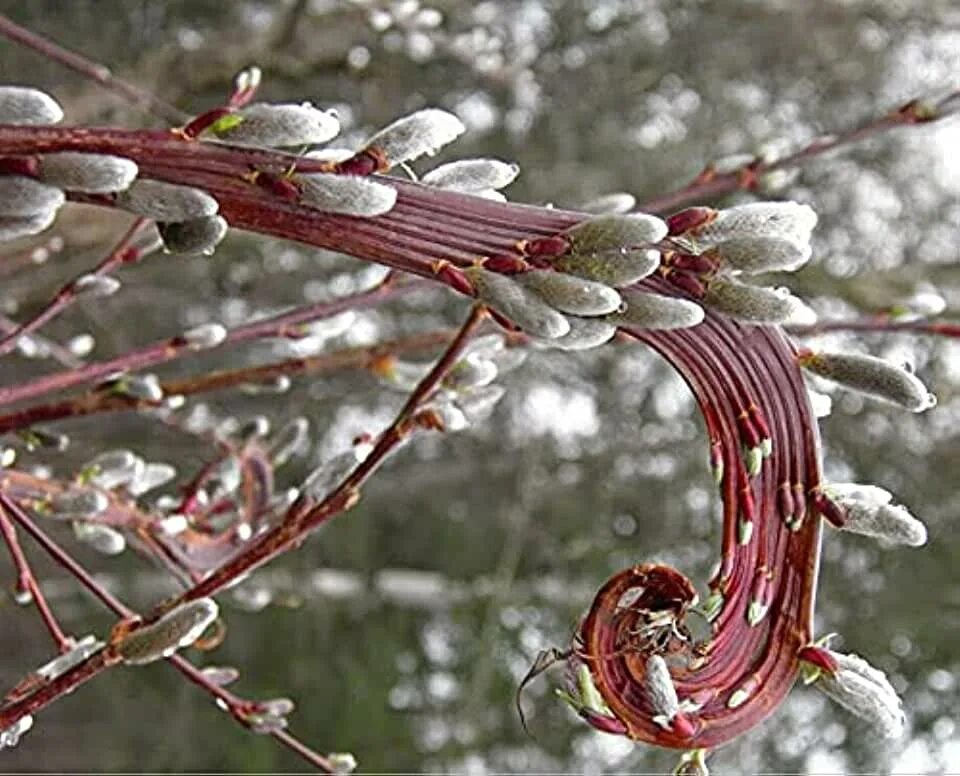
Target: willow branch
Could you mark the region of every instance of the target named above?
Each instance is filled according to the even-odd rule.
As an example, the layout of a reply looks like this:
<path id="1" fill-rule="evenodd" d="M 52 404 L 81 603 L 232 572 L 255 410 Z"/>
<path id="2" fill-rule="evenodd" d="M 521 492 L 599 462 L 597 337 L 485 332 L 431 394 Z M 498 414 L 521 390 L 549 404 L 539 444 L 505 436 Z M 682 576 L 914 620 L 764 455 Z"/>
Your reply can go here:
<path id="1" fill-rule="evenodd" d="M 652 213 L 667 213 L 693 203 L 701 203 L 738 190 L 756 190 L 761 184 L 763 175 L 772 171 L 797 167 L 812 159 L 898 128 L 928 123 L 949 116 L 958 108 L 954 104 L 960 94 L 958 89 L 932 105 L 915 99 L 888 114 L 871 120 L 857 127 L 835 135 L 822 136 L 793 153 L 769 162 L 757 158 L 730 172 L 719 173 L 710 165 L 688 184 L 677 190 L 651 199 L 638 205 L 639 210 Z"/>
<path id="2" fill-rule="evenodd" d="M 71 51 L 17 24 L 5 15 L 0 15 L 0 34 L 12 41 L 23 45 L 50 60 L 58 63 L 94 81 L 136 107 L 146 111 L 168 124 L 179 125 L 190 119 L 188 115 L 146 91 L 114 75 L 108 67 L 94 62 L 79 53 Z"/>

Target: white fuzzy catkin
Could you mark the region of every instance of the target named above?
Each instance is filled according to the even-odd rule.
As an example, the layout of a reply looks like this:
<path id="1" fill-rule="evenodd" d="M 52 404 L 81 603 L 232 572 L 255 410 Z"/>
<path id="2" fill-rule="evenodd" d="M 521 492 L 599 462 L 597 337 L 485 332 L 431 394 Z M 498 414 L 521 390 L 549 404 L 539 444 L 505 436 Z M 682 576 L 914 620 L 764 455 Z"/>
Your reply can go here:
<path id="1" fill-rule="evenodd" d="M 666 662 L 660 655 L 653 655 L 647 659 L 644 686 L 648 700 L 654 712 L 653 718 L 655 722 L 665 728 L 669 728 L 670 723 L 680 710 L 679 702 L 675 687 Z"/>
<path id="2" fill-rule="evenodd" d="M 210 195 L 200 189 L 143 178 L 137 180 L 125 191 L 119 193 L 116 198 L 116 204 L 121 208 L 136 214 L 162 222 L 179 222 L 215 216 L 219 208 L 217 201 Z"/>
<path id="3" fill-rule="evenodd" d="M 845 484 L 829 484 L 825 489 L 829 496 L 845 510 L 846 518 L 841 530 L 882 539 L 898 544 L 917 547 L 927 543 L 927 528 L 903 506 L 891 504 L 892 494 L 882 488 L 876 486 L 847 483 Z"/>
<path id="4" fill-rule="evenodd" d="M 11 176 L 0 176 L 0 217 L 32 218 L 57 211 L 65 202 L 64 192 L 60 189 L 23 176 L 9 175 Z"/>
<path id="5" fill-rule="evenodd" d="M 35 88 L 12 86 L 1 86 L 0 91 L 0 123 L 6 124 L 38 126 L 55 124 L 61 121 L 64 115 L 61 106 L 49 95 Z"/>
<path id="6" fill-rule="evenodd" d="M 587 213 L 616 215 L 628 213 L 636 207 L 636 199 L 632 194 L 624 192 L 614 192 L 599 196 L 582 204 L 579 209 Z"/>
<path id="7" fill-rule="evenodd" d="M 74 292 L 78 297 L 99 298 L 110 296 L 117 292 L 121 286 L 120 281 L 113 277 L 108 275 L 100 275 L 92 273 L 88 273 L 79 277 L 73 282 L 72 287 Z"/>
<path id="8" fill-rule="evenodd" d="M 436 167 L 422 176 L 421 183 L 434 187 L 464 192 L 475 192 L 500 189 L 510 184 L 519 174 L 519 165 L 495 159 L 468 159 L 453 162 Z"/>
<path id="9" fill-rule="evenodd" d="M 130 494 L 138 497 L 173 480 L 177 474 L 176 468 L 169 464 L 156 462 L 146 463 L 142 471 L 128 484 L 127 488 Z"/>
<path id="10" fill-rule="evenodd" d="M 66 491 L 52 495 L 46 503 L 50 516 L 57 519 L 72 519 L 92 517 L 105 511 L 109 506 L 109 499 L 104 493 L 91 489 Z"/>
<path id="11" fill-rule="evenodd" d="M 371 137 L 366 144 L 366 148 L 376 147 L 385 154 L 387 161 L 390 166 L 412 161 L 424 155 L 432 155 L 442 147 L 459 137 L 466 129 L 458 117 L 451 113 L 439 109 L 427 108 L 398 119 Z"/>
<path id="12" fill-rule="evenodd" d="M 383 214 L 391 210 L 395 204 L 397 195 L 396 190 L 391 187 L 362 177 L 320 173 L 299 176 L 301 187 L 301 202 L 310 207 L 324 212 L 362 217 L 371 217 Z"/>
<path id="13" fill-rule="evenodd" d="M 111 556 L 121 554 L 126 548 L 126 539 L 120 532 L 109 526 L 91 522 L 75 521 L 73 525 L 74 534 L 76 538 L 102 554 Z"/>
<path id="14" fill-rule="evenodd" d="M 268 451 L 272 465 L 276 467 L 282 466 L 292 458 L 306 453 L 310 445 L 309 430 L 310 426 L 308 418 L 302 417 L 297 417 L 278 430 L 273 439 Z"/>
<path id="15" fill-rule="evenodd" d="M 162 241 L 164 249 L 167 253 L 179 255 L 212 255 L 216 248 L 228 232 L 228 224 L 225 219 L 218 215 L 180 221 L 162 222 L 156 225 Z"/>
<path id="16" fill-rule="evenodd" d="M 138 173 L 138 165 L 132 160 L 112 155 L 75 152 L 50 153 L 39 156 L 39 179 L 43 182 L 66 190 L 92 194 L 118 192 L 127 189 L 135 179 Z"/>
<path id="17" fill-rule="evenodd" d="M 595 348 L 609 341 L 616 333 L 616 326 L 604 319 L 594 318 L 582 318 L 574 316 L 566 316 L 570 326 L 570 331 L 563 336 L 552 340 L 540 340 L 541 344 L 547 347 L 570 351 L 575 351 Z"/>
<path id="18" fill-rule="evenodd" d="M 586 279 L 596 281 L 615 288 L 625 287 L 651 275 L 659 266 L 661 257 L 660 252 L 654 249 L 631 250 L 619 248 L 589 254 L 569 253 L 560 257 L 553 262 L 553 266 L 562 271 Z"/>
<path id="19" fill-rule="evenodd" d="M 621 291 L 626 306 L 624 310 L 606 318 L 609 322 L 643 329 L 664 330 L 693 327 L 702 322 L 704 318 L 704 309 L 693 301 L 638 291 Z"/>
<path id="20" fill-rule="evenodd" d="M 785 324 L 789 323 L 803 325 L 815 322 L 816 317 L 812 310 L 800 300 L 792 295 L 785 289 L 777 289 L 750 285 L 728 278 L 717 276 L 711 280 L 703 297 L 703 303 L 715 310 L 742 321 L 755 324 Z"/>
<path id="21" fill-rule="evenodd" d="M 597 216 L 574 226 L 564 232 L 564 236 L 572 243 L 571 251 L 580 254 L 589 254 L 613 249 L 637 247 L 658 242 L 667 236 L 668 228 L 666 223 L 657 217 L 645 214 L 635 214 L 623 215 L 612 214 Z"/>
<path id="22" fill-rule="evenodd" d="M 171 656 L 179 649 L 193 644 L 217 617 L 219 612 L 216 602 L 209 598 L 201 598 L 178 605 L 155 622 L 132 631 L 111 647 L 125 665 L 143 665 Z"/>
<path id="23" fill-rule="evenodd" d="M 194 350 L 201 350 L 215 347 L 221 344 L 227 338 L 227 330 L 221 323 L 207 323 L 191 328 L 183 333 L 182 337 L 187 346 Z"/>
<path id="24" fill-rule="evenodd" d="M 227 122 L 219 126 L 215 122 L 210 131 L 220 140 L 234 144 L 276 147 L 300 146 L 323 143 L 335 137 L 341 129 L 336 110 L 319 110 L 307 102 L 301 104 L 287 103 L 276 104 L 266 103 L 253 103 L 241 109 L 230 117 L 243 119 L 238 123 Z"/>
<path id="25" fill-rule="evenodd" d="M 811 233 L 817 222 L 817 215 L 809 206 L 790 201 L 782 202 L 756 202 L 720 210 L 713 221 L 691 231 L 683 236 L 701 247 L 712 246 L 725 241 L 748 237 L 768 237 L 791 241 L 803 245 L 809 242 Z"/>
<path id="26" fill-rule="evenodd" d="M 556 310 L 539 296 L 518 283 L 512 278 L 488 271 L 478 267 L 472 267 L 464 271 L 476 289 L 479 300 L 483 302 L 509 319 L 531 336 L 554 340 L 570 331 L 570 325 L 566 317 Z"/>
<path id="27" fill-rule="evenodd" d="M 36 235 L 48 228 L 56 220 L 57 208 L 39 213 L 33 216 L 24 217 L 8 216 L 0 216 L 0 242 L 17 239 L 22 237 Z"/>
<path id="28" fill-rule="evenodd" d="M 574 315 L 587 316 L 599 316 L 614 312 L 622 306 L 622 299 L 615 289 L 605 284 L 549 270 L 531 270 L 515 277 L 519 283 L 536 294 L 556 310 Z"/>
<path id="29" fill-rule="evenodd" d="M 839 666 L 834 675 L 823 671 L 814 684 L 817 689 L 848 710 L 871 724 L 880 735 L 887 738 L 896 738 L 902 736 L 905 725 L 905 719 L 900 700 L 885 674 L 856 655 L 831 652 Z"/>
<path id="30" fill-rule="evenodd" d="M 875 398 L 904 408 L 914 412 L 921 412 L 935 406 L 936 399 L 916 376 L 906 370 L 877 357 L 861 354 L 826 352 L 819 352 L 802 358 L 800 362 L 803 367 L 814 374 Z"/>
<path id="31" fill-rule="evenodd" d="M 778 271 L 795 271 L 804 265 L 811 257 L 811 248 L 808 244 L 775 237 L 742 237 L 724 241 L 710 249 L 709 254 L 718 258 L 731 270 L 749 274 Z"/>

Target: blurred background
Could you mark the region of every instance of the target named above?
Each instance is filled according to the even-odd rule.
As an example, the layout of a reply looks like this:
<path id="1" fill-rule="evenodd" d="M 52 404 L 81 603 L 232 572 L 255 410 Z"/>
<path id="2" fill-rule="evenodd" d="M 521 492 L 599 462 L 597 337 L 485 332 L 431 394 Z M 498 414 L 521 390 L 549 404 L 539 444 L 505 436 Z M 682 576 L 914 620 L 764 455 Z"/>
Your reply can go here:
<path id="1" fill-rule="evenodd" d="M 460 434 L 424 435 L 395 456 L 366 489 L 362 503 L 295 552 L 222 597 L 229 634 L 219 649 L 193 659 L 240 668 L 236 692 L 255 699 L 289 695 L 297 703 L 290 730 L 321 751 L 352 751 L 365 772 L 666 772 L 677 756 L 590 731 L 551 693 L 560 676 L 542 678 L 525 693 L 532 738 L 518 724 L 514 689 L 540 648 L 565 645 L 594 592 L 609 575 L 637 561 L 672 562 L 702 585 L 718 552 L 718 501 L 707 467 L 703 426 L 688 390 L 659 358 L 638 346 L 613 345 L 584 354 L 535 353 L 501 380 L 508 393 L 488 423 Z M 735 153 L 776 152 L 960 83 L 960 8 L 950 0 L 531 0 L 352 2 L 4 0 L 0 12 L 91 57 L 191 114 L 220 103 L 235 72 L 251 63 L 264 68 L 261 100 L 308 100 L 338 109 L 348 145 L 401 114 L 431 104 L 455 111 L 470 131 L 440 158 L 494 156 L 519 162 L 522 173 L 506 193 L 514 200 L 574 206 L 606 192 L 629 191 L 641 202 L 685 183 L 709 161 Z M 912 363 L 941 401 L 935 410 L 915 417 L 838 392 L 822 428 L 827 478 L 882 483 L 929 525 L 932 540 L 922 549 L 887 550 L 862 537 L 827 535 L 818 604 L 818 632 L 839 631 L 842 650 L 858 652 L 887 671 L 906 702 L 908 736 L 884 742 L 812 690 L 798 688 L 766 724 L 710 758 L 714 773 L 960 773 L 957 688 L 960 541 L 951 532 L 959 505 L 960 350 L 955 342 L 903 335 L 823 336 L 816 341 Z M 806 201 L 820 213 L 813 262 L 788 282 L 826 318 L 922 304 L 951 313 L 960 308 L 960 119 L 882 136 L 807 165 L 798 176 L 769 180 L 766 196 Z M 113 670 L 43 712 L 16 751 L 0 753 L 3 771 L 301 771 L 307 765 L 271 740 L 241 730 L 201 692 L 163 665 Z M 371 270 L 346 257 L 233 232 L 212 258 L 156 256 L 119 273 L 125 289 L 108 302 L 80 303 L 42 332 L 60 343 L 90 333 L 97 360 L 212 319 L 230 325 L 368 285 Z M 404 398 L 366 373 L 295 380 L 285 395 L 210 394 L 180 410 L 201 425 L 265 414 L 276 425 L 303 414 L 313 422 L 311 454 L 279 472 L 279 485 L 290 487 L 359 432 L 382 429 Z M 44 264 L 0 280 L 0 313 L 19 320 L 35 312 L 62 283 L 93 265 L 128 221 L 124 216 L 71 205 L 53 227 L 65 245 Z M 208 445 L 147 418 L 117 414 L 60 423 L 73 442 L 66 454 L 23 458 L 64 477 L 99 450 L 126 446 L 149 460 L 172 462 L 186 479 L 211 456 Z M 2 82 L 45 88 L 64 105 L 69 123 L 160 126 L 99 87 L 15 44 L 0 41 Z M 326 350 L 454 324 L 466 311 L 465 301 L 438 289 L 359 315 Z M 38 617 L 2 600 L 0 687 L 54 656 Z M 76 554 L 136 607 L 147 607 L 174 589 L 161 572 L 132 553 L 105 559 L 80 546 Z M 28 542 L 54 606 L 74 634 L 105 634 L 112 620 Z M 290 356 L 289 343 L 267 342 L 185 360 L 158 370 L 162 378 Z M 54 364 L 19 353 L 0 361 L 2 385 L 53 370 Z"/>

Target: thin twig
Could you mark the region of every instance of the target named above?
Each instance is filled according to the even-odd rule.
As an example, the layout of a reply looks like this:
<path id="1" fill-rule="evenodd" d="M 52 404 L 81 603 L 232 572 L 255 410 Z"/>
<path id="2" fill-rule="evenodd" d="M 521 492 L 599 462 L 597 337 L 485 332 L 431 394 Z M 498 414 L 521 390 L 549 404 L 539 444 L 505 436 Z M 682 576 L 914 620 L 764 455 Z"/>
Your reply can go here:
<path id="1" fill-rule="evenodd" d="M 413 430 L 413 417 L 455 364 L 469 340 L 486 315 L 485 308 L 476 304 L 459 331 L 430 371 L 415 388 L 389 427 L 380 434 L 370 454 L 345 478 L 319 502 L 315 502 L 315 496 L 305 493 L 290 507 L 282 523 L 187 591 L 163 604 L 163 611 L 184 601 L 213 595 L 234 580 L 252 571 L 301 543 L 309 532 L 356 504 L 361 486 Z"/>
<path id="2" fill-rule="evenodd" d="M 57 563 L 63 567 L 115 614 L 124 619 L 136 617 L 136 613 L 111 594 L 62 548 L 32 521 L 33 520 L 0 489 L 0 524 L 6 537 L 7 516 L 8 512 L 48 553 Z M 0 729 L 4 729 L 10 724 L 26 714 L 33 714 L 110 667 L 101 652 L 32 694 L 0 709 Z M 182 656 L 175 655 L 167 660 L 193 683 L 201 687 L 215 697 L 229 702 L 231 708 L 236 705 L 236 697 L 211 682 L 201 671 Z M 329 761 L 285 731 L 278 731 L 272 734 L 275 739 L 324 772 L 332 773 L 334 769 Z M 239 721 L 244 722 L 240 716 L 233 714 Z"/>
<path id="3" fill-rule="evenodd" d="M 0 34 L 15 42 L 33 50 L 43 56 L 67 67 L 96 82 L 138 108 L 145 110 L 170 125 L 180 125 L 190 117 L 178 109 L 153 95 L 112 74 L 108 67 L 94 62 L 80 54 L 69 50 L 15 23 L 7 16 L 0 14 Z"/>
<path id="4" fill-rule="evenodd" d="M 810 336 L 831 331 L 846 331 L 887 333 L 904 332 L 952 338 L 960 338 L 960 324 L 948 322 L 920 320 L 904 321 L 883 315 L 871 318 L 844 320 L 821 320 L 816 323 L 804 326 L 790 326 L 786 328 L 793 334 L 799 336 Z"/>
<path id="5" fill-rule="evenodd" d="M 89 364 L 79 369 L 60 372 L 0 389 L 0 405 L 38 397 L 45 394 L 101 380 L 111 374 L 136 370 L 204 351 L 196 351 L 180 337 L 172 337 L 108 360 Z M 288 336 L 296 332 L 297 327 L 309 322 L 329 317 L 350 309 L 361 309 L 371 307 L 427 285 L 418 281 L 399 280 L 382 283 L 372 289 L 326 302 L 316 303 L 232 329 L 220 347 L 270 337 Z"/>
<path id="6" fill-rule="evenodd" d="M 349 369 L 365 369 L 383 356 L 432 350 L 445 344 L 455 335 L 453 330 L 439 330 L 410 336 L 369 346 L 354 347 L 310 357 L 289 359 L 273 363 L 211 372 L 201 375 L 162 382 L 161 388 L 165 396 L 189 396 L 251 384 L 264 383 L 282 376 L 314 375 Z M 0 434 L 42 423 L 68 418 L 75 418 L 103 412 L 134 411 L 156 407 L 156 403 L 117 394 L 94 390 L 85 394 L 62 401 L 32 405 L 0 416 Z"/>
<path id="7" fill-rule="evenodd" d="M 61 289 L 40 312 L 31 319 L 0 338 L 0 356 L 5 355 L 15 348 L 20 337 L 31 334 L 69 307 L 80 295 L 76 282 L 79 278 L 75 278 Z M 108 276 L 111 271 L 122 265 L 134 262 L 146 255 L 146 251 L 132 244 L 140 232 L 150 223 L 147 218 L 137 218 L 107 255 L 91 272 L 82 274 L 100 277 Z"/>
<path id="8" fill-rule="evenodd" d="M 30 596 L 38 611 L 41 618 L 61 652 L 66 651 L 69 647 L 69 640 L 52 611 L 41 590 L 30 565 L 21 547 L 14 527 L 4 507 L 0 504 L 0 528 L 18 576 L 16 586 L 18 594 L 26 594 Z"/>
<path id="9" fill-rule="evenodd" d="M 876 118 L 848 131 L 818 138 L 796 152 L 770 162 L 755 159 L 730 172 L 716 173 L 711 166 L 684 187 L 639 204 L 638 209 L 651 213 L 670 212 L 690 204 L 701 203 L 738 190 L 754 190 L 759 186 L 763 175 L 775 170 L 797 167 L 811 159 L 899 127 L 928 123 L 951 115 L 956 109 L 955 103 L 959 94 L 960 89 L 946 96 L 932 106 L 915 99 L 886 115 Z"/>

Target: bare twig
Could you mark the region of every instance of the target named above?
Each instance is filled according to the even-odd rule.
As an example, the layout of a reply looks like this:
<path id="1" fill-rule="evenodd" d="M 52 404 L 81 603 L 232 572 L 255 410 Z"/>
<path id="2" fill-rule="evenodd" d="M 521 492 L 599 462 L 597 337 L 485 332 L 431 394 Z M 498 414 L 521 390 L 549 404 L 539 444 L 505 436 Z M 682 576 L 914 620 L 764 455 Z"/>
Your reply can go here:
<path id="1" fill-rule="evenodd" d="M 153 95 L 112 74 L 108 67 L 94 62 L 79 54 L 66 49 L 39 35 L 17 24 L 5 15 L 0 15 L 0 34 L 18 43 L 95 81 L 133 105 L 152 114 L 168 124 L 179 125 L 190 117 L 178 109 Z"/>
<path id="2" fill-rule="evenodd" d="M 16 346 L 20 337 L 31 334 L 51 320 L 68 307 L 79 297 L 76 278 L 64 286 L 36 316 L 0 338 L 0 356 L 7 354 Z M 83 274 L 101 277 L 105 276 L 120 266 L 137 261 L 145 255 L 145 251 L 132 244 L 138 235 L 149 223 L 149 219 L 137 218 L 103 260 L 89 273 Z"/>
<path id="3" fill-rule="evenodd" d="M 684 187 L 639 204 L 638 209 L 652 213 L 666 213 L 693 203 L 701 203 L 738 190 L 754 190 L 759 186 L 763 175 L 775 170 L 797 167 L 811 159 L 900 127 L 931 122 L 949 115 L 956 110 L 954 104 L 960 91 L 954 91 L 932 106 L 915 99 L 886 115 L 871 120 L 860 126 L 838 134 L 818 138 L 796 152 L 769 162 L 757 158 L 730 172 L 718 173 L 710 166 Z"/>

